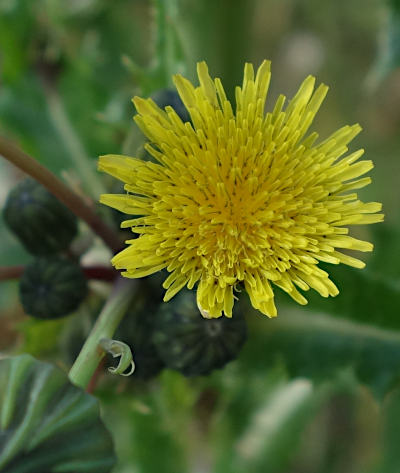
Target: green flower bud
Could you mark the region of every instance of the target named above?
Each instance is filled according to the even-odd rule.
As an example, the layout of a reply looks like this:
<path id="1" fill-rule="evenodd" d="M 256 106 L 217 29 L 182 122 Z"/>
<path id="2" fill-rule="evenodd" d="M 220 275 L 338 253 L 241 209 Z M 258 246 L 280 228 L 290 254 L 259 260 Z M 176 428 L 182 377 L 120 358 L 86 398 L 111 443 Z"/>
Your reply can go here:
<path id="1" fill-rule="evenodd" d="M 197 307 L 193 293 L 185 291 L 176 296 L 175 300 L 167 304 L 163 304 L 157 316 L 156 328 L 153 337 L 154 342 L 160 357 L 169 368 L 179 371 L 186 376 L 206 375 L 215 369 L 221 368 L 230 361 L 236 358 L 246 339 L 247 332 L 245 320 L 239 311 L 235 312 L 232 318 L 222 317 L 215 319 L 207 319 L 203 318 Z"/>
<path id="2" fill-rule="evenodd" d="M 46 255 L 59 252 L 67 248 L 77 233 L 77 220 L 74 214 L 40 184 L 31 178 L 27 178 L 17 184 L 9 193 L 3 212 L 5 222 L 29 252 L 35 255 Z"/>
<path id="3" fill-rule="evenodd" d="M 77 309 L 87 294 L 87 281 L 84 274 L 79 266 L 75 263 L 69 260 L 58 257 L 51 257 L 49 258 L 39 258 L 35 260 L 27 266 L 20 280 L 20 299 L 26 313 L 34 317 L 42 319 L 53 319 L 65 316 Z"/>

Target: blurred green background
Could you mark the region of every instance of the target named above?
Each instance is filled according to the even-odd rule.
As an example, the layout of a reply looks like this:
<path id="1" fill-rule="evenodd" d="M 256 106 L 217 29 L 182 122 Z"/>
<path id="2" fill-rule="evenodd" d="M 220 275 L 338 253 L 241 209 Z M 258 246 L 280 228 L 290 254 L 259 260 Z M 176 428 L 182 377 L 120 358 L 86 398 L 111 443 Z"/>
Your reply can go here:
<path id="1" fill-rule="evenodd" d="M 400 365 L 400 216 L 398 203 L 400 199 L 400 5 L 398 1 L 370 0 L 176 0 L 0 0 L 0 131 L 80 191 L 96 198 L 109 182 L 95 172 L 97 155 L 108 153 L 136 152 L 139 135 L 131 119 L 134 111 L 130 99 L 135 94 L 148 96 L 157 89 L 170 85 L 170 75 L 179 71 L 195 81 L 195 62 L 206 59 L 212 76 L 220 76 L 230 96 L 241 81 L 244 61 L 257 65 L 265 58 L 273 60 L 269 107 L 280 92 L 292 96 L 305 76 L 312 74 L 331 88 L 315 122 L 323 138 L 344 124 L 360 123 L 364 130 L 351 147 L 365 147 L 367 159 L 374 160 L 373 183 L 360 193 L 363 200 L 383 201 L 385 223 L 353 231 L 376 245 L 364 271 L 343 267 L 328 268 L 342 293 L 331 301 L 310 295 L 310 305 L 300 308 L 278 294 L 279 318 L 272 321 L 242 305 L 249 325 L 249 338 L 237 361 L 206 378 L 187 378 L 166 369 L 158 378 L 145 383 L 105 376 L 96 393 L 102 401 L 104 418 L 113 432 L 119 463 L 114 473 L 340 473 L 399 473 L 400 399 L 399 383 Z M 55 322 L 33 322 L 23 314 L 17 296 L 16 281 L 0 285 L 0 351 L 26 351 L 46 360 L 60 360 L 60 340 L 83 313 Z M 1 265 L 24 264 L 31 259 L 0 221 Z M 22 175 L 2 159 L 0 163 L 0 202 L 4 202 L 7 192 Z M 87 261 L 107 261 L 109 255 L 100 247 L 85 256 Z"/>

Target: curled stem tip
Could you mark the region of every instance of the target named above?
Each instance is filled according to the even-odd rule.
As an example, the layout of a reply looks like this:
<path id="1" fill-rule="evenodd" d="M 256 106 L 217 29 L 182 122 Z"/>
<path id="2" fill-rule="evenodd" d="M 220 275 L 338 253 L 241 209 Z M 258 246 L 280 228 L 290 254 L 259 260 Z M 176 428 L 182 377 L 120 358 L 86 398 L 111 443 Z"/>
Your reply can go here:
<path id="1" fill-rule="evenodd" d="M 100 340 L 100 345 L 103 350 L 110 354 L 115 358 L 120 357 L 117 367 L 109 367 L 108 371 L 114 374 L 118 374 L 124 376 L 129 376 L 133 373 L 135 369 L 135 365 L 130 347 L 123 342 L 115 340 L 104 338 Z M 130 369 L 127 373 L 126 371 L 130 366 Z"/>
<path id="2" fill-rule="evenodd" d="M 116 330 L 137 290 L 137 282 L 125 279 L 119 278 L 115 280 L 113 289 L 88 337 L 72 367 L 69 374 L 70 380 L 75 384 L 84 388 L 88 386 L 92 377 L 104 356 L 104 349 L 98 349 L 102 348 L 101 341 L 106 340 L 113 342 L 112 338 Z M 127 349 L 124 358 L 117 367 L 117 369 L 124 363 L 129 354 Z M 114 353 L 121 353 L 122 358 L 122 348 L 119 346 L 120 352 L 114 351 L 118 349 L 113 347 Z M 125 369 L 129 366 L 129 362 L 125 365 Z M 111 345 L 108 342 L 107 348 Z M 132 354 L 130 359 L 132 361 Z"/>

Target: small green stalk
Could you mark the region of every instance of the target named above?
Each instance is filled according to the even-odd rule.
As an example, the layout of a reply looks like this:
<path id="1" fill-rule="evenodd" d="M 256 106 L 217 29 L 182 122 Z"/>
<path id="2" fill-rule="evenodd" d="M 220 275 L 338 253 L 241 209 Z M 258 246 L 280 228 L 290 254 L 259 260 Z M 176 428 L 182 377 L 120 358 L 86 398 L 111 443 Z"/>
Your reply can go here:
<path id="1" fill-rule="evenodd" d="M 89 384 L 90 381 L 105 353 L 100 344 L 101 339 L 111 339 L 126 311 L 136 291 L 137 282 L 127 279 L 118 278 L 114 286 L 113 290 L 98 317 L 98 318 L 71 369 L 69 373 L 69 378 L 72 383 L 85 389 Z"/>

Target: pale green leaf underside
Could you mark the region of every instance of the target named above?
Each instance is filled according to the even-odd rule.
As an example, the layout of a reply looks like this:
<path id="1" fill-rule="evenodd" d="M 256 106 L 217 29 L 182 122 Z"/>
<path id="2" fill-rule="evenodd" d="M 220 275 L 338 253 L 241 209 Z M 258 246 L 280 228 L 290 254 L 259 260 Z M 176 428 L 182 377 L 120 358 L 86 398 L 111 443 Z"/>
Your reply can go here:
<path id="1" fill-rule="evenodd" d="M 62 371 L 47 363 L 37 361 L 28 354 L 0 360 L 0 472 L 5 473 L 42 473 L 46 472 L 83 473 L 109 473 L 115 462 L 111 437 L 100 419 L 98 403 L 96 399 L 71 383 Z"/>

